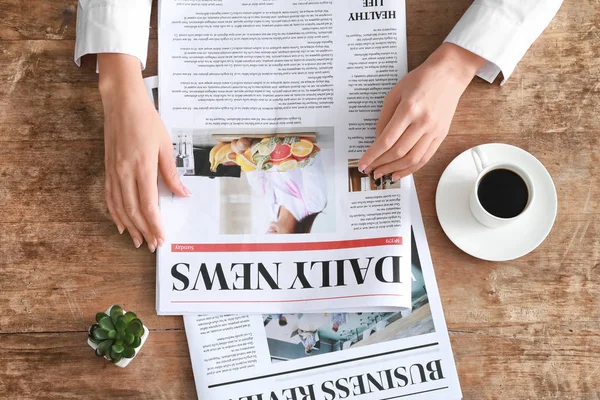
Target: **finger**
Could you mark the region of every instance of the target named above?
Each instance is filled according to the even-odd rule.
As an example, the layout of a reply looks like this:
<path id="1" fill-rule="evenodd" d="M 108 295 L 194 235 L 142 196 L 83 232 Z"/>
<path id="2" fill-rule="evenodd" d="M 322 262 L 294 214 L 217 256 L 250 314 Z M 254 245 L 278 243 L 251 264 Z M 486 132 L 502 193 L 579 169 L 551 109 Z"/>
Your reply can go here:
<path id="1" fill-rule="evenodd" d="M 128 217 L 145 239 L 151 252 L 155 250 L 157 244 L 154 236 L 151 231 L 147 222 L 140 208 L 140 204 L 137 184 L 132 171 L 123 171 L 119 177 L 119 183 L 125 212 Z"/>
<path id="2" fill-rule="evenodd" d="M 417 143 L 421 142 L 424 138 L 425 132 L 425 126 L 417 123 L 412 123 L 406 130 L 392 148 L 371 163 L 370 167 L 371 171 L 374 171 L 381 166 L 395 162 L 408 156 Z M 427 149 L 426 147 L 422 149 L 421 157 Z M 428 142 L 422 145 L 428 146 L 431 140 L 427 140 Z"/>
<path id="3" fill-rule="evenodd" d="M 129 233 L 133 241 L 135 247 L 139 248 L 143 242 L 143 238 L 142 235 L 127 215 L 123 201 L 122 196 L 121 190 L 116 173 L 112 171 L 111 176 L 113 205 L 117 214 Z"/>
<path id="4" fill-rule="evenodd" d="M 381 112 L 376 125 L 376 137 L 381 135 L 381 134 L 393 116 L 396 109 L 401 100 L 401 96 L 394 96 L 393 92 L 393 88 L 384 100 Z"/>
<path id="5" fill-rule="evenodd" d="M 156 246 L 159 247 L 164 243 L 164 238 L 165 236 L 162 228 L 161 217 L 158 205 L 158 200 L 157 171 L 156 166 L 146 166 L 138 173 L 137 183 L 140 201 L 140 207 L 144 217 L 147 222 L 152 233 L 156 239 Z"/>
<path id="6" fill-rule="evenodd" d="M 404 156 L 391 162 L 382 165 L 375 169 L 373 173 L 374 179 L 377 179 L 385 175 L 408 168 L 420 162 L 431 144 L 432 138 L 426 134 L 417 142 L 414 145 Z"/>
<path id="7" fill-rule="evenodd" d="M 439 147 L 439 145 L 442 143 L 435 138 L 430 144 L 430 145 L 424 156 L 422 158 L 418 163 L 412 166 L 402 170 L 397 171 L 392 174 L 392 181 L 396 182 L 402 178 L 407 176 L 417 171 L 427 163 L 435 153 Z"/>
<path id="8" fill-rule="evenodd" d="M 115 208 L 113 198 L 113 191 L 110 172 L 106 171 L 105 186 L 105 196 L 109 212 L 113 221 L 116 225 L 120 234 L 124 233 L 125 227 L 118 215 Z"/>
<path id="9" fill-rule="evenodd" d="M 164 139 L 160 144 L 158 162 L 160 173 L 166 184 L 172 192 L 179 196 L 186 197 L 191 196 L 191 192 L 182 183 L 175 164 L 172 144 L 167 134 Z"/>
<path id="10" fill-rule="evenodd" d="M 411 122 L 405 109 L 407 108 L 401 103 L 396 109 L 391 119 L 382 132 L 361 158 L 359 162 L 359 170 L 369 173 L 372 172 L 371 163 L 392 147 L 404 132 Z"/>

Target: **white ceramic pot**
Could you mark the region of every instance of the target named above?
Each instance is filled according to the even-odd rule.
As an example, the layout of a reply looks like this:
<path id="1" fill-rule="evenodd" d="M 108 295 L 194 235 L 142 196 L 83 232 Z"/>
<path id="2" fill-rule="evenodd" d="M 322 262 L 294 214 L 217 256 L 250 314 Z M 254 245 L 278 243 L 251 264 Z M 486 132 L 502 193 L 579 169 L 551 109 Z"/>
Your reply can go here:
<path id="1" fill-rule="evenodd" d="M 143 346 L 146 340 L 149 335 L 149 329 L 142 323 L 144 329 L 144 333 L 142 337 L 141 336 L 141 341 L 140 346 L 135 349 L 135 355 L 131 358 L 123 358 L 118 362 L 113 364 L 122 368 L 126 367 L 138 354 L 140 350 Z M 94 343 L 88 338 L 88 345 L 95 350 L 99 346 Z M 114 305 L 112 305 L 106 312 L 107 315 L 110 315 L 110 311 Z M 108 357 L 105 356 L 106 359 L 110 361 Z M 123 310 L 124 314 L 127 310 Z"/>

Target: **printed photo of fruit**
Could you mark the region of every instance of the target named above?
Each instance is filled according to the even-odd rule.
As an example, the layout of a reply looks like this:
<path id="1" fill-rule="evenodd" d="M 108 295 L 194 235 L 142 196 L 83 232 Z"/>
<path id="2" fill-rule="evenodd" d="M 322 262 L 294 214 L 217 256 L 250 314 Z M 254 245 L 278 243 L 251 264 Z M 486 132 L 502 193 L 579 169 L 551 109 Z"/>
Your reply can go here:
<path id="1" fill-rule="evenodd" d="M 212 127 L 194 129 L 178 128 L 172 131 L 174 151 L 177 165 L 183 165 L 178 170 L 187 187 L 195 193 L 201 194 L 190 201 L 198 203 L 198 212 L 187 215 L 193 222 L 189 226 L 203 226 L 203 222 L 211 218 L 213 233 L 225 235 L 275 235 L 298 234 L 328 234 L 336 231 L 337 221 L 336 181 L 335 174 L 341 170 L 335 167 L 335 141 L 334 128 L 326 126 L 299 126 L 286 128 Z"/>
<path id="2" fill-rule="evenodd" d="M 282 137 L 275 135 L 260 139 L 243 137 L 227 142 L 221 142 L 214 146 L 210 151 L 209 159 L 211 172 L 215 172 L 220 165 L 239 165 L 243 172 L 263 171 L 268 172 L 287 172 L 297 168 L 304 168 L 310 164 L 316 155 L 320 152 L 320 148 L 316 145 L 314 138 L 287 135 Z"/>

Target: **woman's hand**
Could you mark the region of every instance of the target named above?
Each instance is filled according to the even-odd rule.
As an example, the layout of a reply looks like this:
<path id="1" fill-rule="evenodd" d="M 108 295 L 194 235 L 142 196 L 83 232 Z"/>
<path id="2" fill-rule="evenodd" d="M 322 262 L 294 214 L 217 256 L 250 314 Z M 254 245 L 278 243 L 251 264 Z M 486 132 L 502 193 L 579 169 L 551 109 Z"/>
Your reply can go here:
<path id="1" fill-rule="evenodd" d="M 171 139 L 162 121 L 148 95 L 143 82 L 139 61 L 134 57 L 121 54 L 102 54 L 98 55 L 100 79 L 99 86 L 104 108 L 105 154 L 106 179 L 105 184 L 106 199 L 110 214 L 120 233 L 127 229 L 133 240 L 135 247 L 139 248 L 145 239 L 151 252 L 163 244 L 165 238 L 158 205 L 157 175 L 159 170 L 167 185 L 177 196 L 188 196 L 192 194 L 180 181 L 175 164 Z"/>
<path id="2" fill-rule="evenodd" d="M 385 98 L 381 114 L 376 127 L 376 140 L 359 161 L 359 170 L 369 174 L 373 172 L 374 180 L 391 173 L 394 182 L 420 169 L 434 154 L 447 134 L 460 97 L 477 72 L 486 63 L 484 59 L 458 46 L 445 42 L 424 63 L 401 79 Z"/>

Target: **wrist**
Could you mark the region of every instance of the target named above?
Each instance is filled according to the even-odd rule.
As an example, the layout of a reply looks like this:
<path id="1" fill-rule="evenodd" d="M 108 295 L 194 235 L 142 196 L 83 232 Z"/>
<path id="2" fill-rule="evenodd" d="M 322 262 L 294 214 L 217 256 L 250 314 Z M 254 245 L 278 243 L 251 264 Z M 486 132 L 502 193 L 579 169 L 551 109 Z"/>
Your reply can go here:
<path id="1" fill-rule="evenodd" d="M 485 65 L 487 61 L 481 57 L 461 47 L 451 43 L 445 42 L 428 58 L 426 62 L 433 63 L 439 67 L 443 68 L 466 86 L 470 83 L 480 69 Z"/>
<path id="2" fill-rule="evenodd" d="M 98 54 L 99 82 L 99 90 L 104 104 L 109 103 L 122 99 L 121 100 L 133 95 L 137 95 L 140 91 L 145 92 L 140 63 L 137 58 L 126 54 L 108 53 Z"/>

